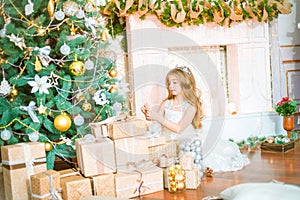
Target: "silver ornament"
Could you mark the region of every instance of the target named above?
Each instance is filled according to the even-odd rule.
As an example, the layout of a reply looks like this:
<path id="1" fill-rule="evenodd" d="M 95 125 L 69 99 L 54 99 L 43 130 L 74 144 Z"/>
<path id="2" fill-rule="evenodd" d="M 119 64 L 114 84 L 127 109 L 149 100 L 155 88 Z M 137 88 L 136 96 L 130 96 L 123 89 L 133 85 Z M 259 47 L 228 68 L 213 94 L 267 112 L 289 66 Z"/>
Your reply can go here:
<path id="1" fill-rule="evenodd" d="M 199 164 L 201 163 L 201 160 L 197 159 L 196 160 L 195 158 L 194 163 L 198 165 Z"/>
<path id="2" fill-rule="evenodd" d="M 190 151 L 190 147 L 188 146 L 186 146 L 184 150 L 184 151 L 189 152 Z"/>
<path id="3" fill-rule="evenodd" d="M 192 143 L 190 146 L 191 151 L 195 151 L 196 150 L 196 146 Z"/>
<path id="4" fill-rule="evenodd" d="M 33 142 L 34 142 L 38 141 L 39 137 L 38 133 L 34 132 L 33 132 L 29 134 L 28 133 L 29 140 Z"/>
<path id="5" fill-rule="evenodd" d="M 202 149 L 201 147 L 196 147 L 195 150 L 196 151 L 194 152 L 201 153 Z"/>
<path id="6" fill-rule="evenodd" d="M 59 10 L 60 11 L 56 11 L 54 14 L 55 19 L 59 21 L 63 20 L 65 17 L 65 13 L 63 11 Z"/>
<path id="7" fill-rule="evenodd" d="M 6 130 L 1 131 L 1 139 L 5 141 L 9 140 L 11 137 L 11 132 L 9 130 L 5 129 Z"/>
<path id="8" fill-rule="evenodd" d="M 94 136 L 91 134 L 86 134 L 83 138 L 84 142 L 95 142 L 96 140 L 95 136 Z"/>
<path id="9" fill-rule="evenodd" d="M 94 69 L 94 65 L 93 60 L 92 62 L 89 58 L 85 63 L 86 64 L 84 64 L 86 69 L 89 70 L 90 70 Z"/>
<path id="10" fill-rule="evenodd" d="M 77 11 L 76 16 L 78 19 L 83 19 L 85 17 L 85 13 L 84 12 L 81 8 Z"/>
<path id="11" fill-rule="evenodd" d="M 200 146 L 201 144 L 202 143 L 200 139 L 198 139 L 193 142 L 196 146 Z"/>
<path id="12" fill-rule="evenodd" d="M 79 114 L 78 115 L 74 117 L 74 124 L 77 126 L 81 126 L 84 122 L 84 118 Z"/>
<path id="13" fill-rule="evenodd" d="M 196 154 L 194 158 L 196 159 L 194 160 L 201 160 L 202 158 L 203 157 L 199 154 Z"/>
<path id="14" fill-rule="evenodd" d="M 69 55 L 70 53 L 70 48 L 65 42 L 64 45 L 63 44 L 60 48 L 60 52 L 64 55 Z"/>
<path id="15" fill-rule="evenodd" d="M 0 30 L 0 37 L 3 38 L 6 36 L 6 29 L 4 28 Z"/>

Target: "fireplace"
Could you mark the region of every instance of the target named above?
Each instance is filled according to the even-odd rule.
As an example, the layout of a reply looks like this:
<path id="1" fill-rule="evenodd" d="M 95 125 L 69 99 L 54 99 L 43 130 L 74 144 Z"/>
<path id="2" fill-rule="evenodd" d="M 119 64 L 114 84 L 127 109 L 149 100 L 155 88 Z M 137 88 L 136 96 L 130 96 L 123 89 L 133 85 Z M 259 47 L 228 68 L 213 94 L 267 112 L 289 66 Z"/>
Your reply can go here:
<path id="1" fill-rule="evenodd" d="M 202 99 L 206 117 L 204 121 L 204 130 L 217 137 L 240 139 L 253 135 L 272 135 L 282 133 L 280 118 L 273 110 L 272 91 L 272 81 L 270 65 L 269 38 L 268 24 L 249 21 L 233 24 L 229 27 L 222 27 L 212 23 L 198 26 L 185 26 L 177 28 L 171 28 L 163 26 L 154 16 L 148 15 L 144 21 L 137 16 L 131 14 L 127 19 L 128 65 L 128 73 L 131 86 L 131 103 L 133 114 L 141 115 L 139 108 L 146 102 L 152 105 L 158 104 L 165 96 L 164 77 L 168 70 L 178 65 L 188 65 L 196 77 L 198 85 L 202 92 Z M 236 115 L 231 114 L 236 111 Z"/>

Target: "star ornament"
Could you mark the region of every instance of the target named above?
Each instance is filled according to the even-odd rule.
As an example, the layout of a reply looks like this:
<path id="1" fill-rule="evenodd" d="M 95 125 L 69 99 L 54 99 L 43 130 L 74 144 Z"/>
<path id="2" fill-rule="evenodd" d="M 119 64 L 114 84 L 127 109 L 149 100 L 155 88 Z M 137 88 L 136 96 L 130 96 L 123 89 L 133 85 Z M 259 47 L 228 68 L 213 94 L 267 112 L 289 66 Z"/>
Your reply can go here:
<path id="1" fill-rule="evenodd" d="M 34 93 L 38 91 L 41 94 L 46 93 L 44 94 L 49 94 L 48 88 L 50 88 L 53 86 L 49 83 L 48 82 L 48 77 L 46 76 L 44 76 L 40 78 L 39 75 L 36 74 L 34 78 L 34 81 L 29 81 L 28 83 L 32 88 L 31 93 Z"/>
<path id="2" fill-rule="evenodd" d="M 26 46 L 24 42 L 24 38 L 18 37 L 12 33 L 10 36 L 7 36 L 10 40 L 12 42 L 18 47 L 22 50 L 25 48 L 26 48 Z"/>
<path id="3" fill-rule="evenodd" d="M 47 106 L 46 108 L 43 104 L 39 104 L 41 105 L 37 108 L 39 114 L 46 114 Z"/>

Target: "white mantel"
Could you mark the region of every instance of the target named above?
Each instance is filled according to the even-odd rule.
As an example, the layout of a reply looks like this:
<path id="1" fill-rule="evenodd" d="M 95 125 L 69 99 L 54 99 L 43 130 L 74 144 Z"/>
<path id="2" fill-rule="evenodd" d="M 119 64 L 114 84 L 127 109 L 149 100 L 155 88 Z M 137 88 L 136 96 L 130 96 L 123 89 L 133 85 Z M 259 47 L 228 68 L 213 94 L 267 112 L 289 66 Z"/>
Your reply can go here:
<path id="1" fill-rule="evenodd" d="M 157 104 L 165 95 L 164 81 L 165 75 L 169 69 L 175 67 L 170 59 L 170 55 L 175 52 L 180 52 L 177 56 L 189 63 L 194 74 L 200 82 L 200 88 L 203 93 L 203 101 L 207 117 L 204 121 L 204 128 L 210 131 L 214 120 L 222 122 L 214 132 L 219 133 L 212 133 L 225 138 L 229 138 L 241 139 L 251 135 L 269 135 L 283 133 L 280 127 L 281 119 L 272 110 L 273 103 L 272 99 L 269 44 L 269 32 L 267 23 L 261 23 L 250 21 L 240 23 L 232 24 L 230 28 L 226 27 L 222 27 L 212 23 L 198 26 L 186 26 L 178 28 L 170 28 L 163 25 L 152 15 L 147 16 L 145 20 L 140 20 L 137 15 L 131 15 L 127 17 L 127 33 L 129 68 L 129 76 L 133 90 L 133 112 L 137 115 L 141 115 L 140 110 L 141 105 L 145 102 L 152 104 Z M 222 45 L 226 46 L 227 56 L 227 67 L 228 99 L 226 99 L 226 95 L 222 88 L 222 83 L 213 63 L 210 59 L 205 60 L 201 57 L 181 50 L 205 47 L 214 46 L 217 45 Z M 228 102 L 232 102 L 236 104 L 237 114 L 233 116 L 228 114 Z M 253 128 L 253 122 L 259 121 L 261 127 L 268 127 L 266 132 L 258 131 Z M 274 123 L 268 125 L 262 123 L 268 123 L 270 122 Z"/>

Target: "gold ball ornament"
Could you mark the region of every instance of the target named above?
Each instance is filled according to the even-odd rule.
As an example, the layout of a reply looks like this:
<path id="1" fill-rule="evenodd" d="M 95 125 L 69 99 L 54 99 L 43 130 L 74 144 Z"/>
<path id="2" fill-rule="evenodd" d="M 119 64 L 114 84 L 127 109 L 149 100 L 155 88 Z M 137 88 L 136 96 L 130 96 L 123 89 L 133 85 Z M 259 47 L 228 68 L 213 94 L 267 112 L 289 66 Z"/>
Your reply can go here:
<path id="1" fill-rule="evenodd" d="M 85 72 L 85 67 L 83 62 L 79 61 L 74 61 L 74 63 L 73 61 L 69 67 L 69 69 L 72 75 L 79 76 L 83 75 Z"/>
<path id="2" fill-rule="evenodd" d="M 47 151 L 48 152 L 52 150 L 52 144 L 48 142 L 46 142 L 45 145 L 45 151 Z"/>
<path id="3" fill-rule="evenodd" d="M 70 118 L 66 113 L 63 113 L 55 117 L 54 121 L 54 125 L 56 129 L 62 132 L 67 131 L 71 126 L 72 122 Z"/>
<path id="4" fill-rule="evenodd" d="M 186 187 L 185 182 L 183 181 L 179 182 L 177 184 L 177 189 L 180 190 L 184 190 Z"/>
<path id="5" fill-rule="evenodd" d="M 10 92 L 10 96 L 13 97 L 17 96 L 18 94 L 18 90 L 13 87 L 11 91 Z"/>
<path id="6" fill-rule="evenodd" d="M 116 71 L 113 67 L 109 72 L 109 75 L 113 78 L 115 78 L 116 77 L 118 73 L 117 70 Z"/>
<path id="7" fill-rule="evenodd" d="M 87 112 L 91 111 L 92 107 L 92 106 L 89 102 L 85 101 L 82 105 L 82 110 L 86 112 Z"/>

